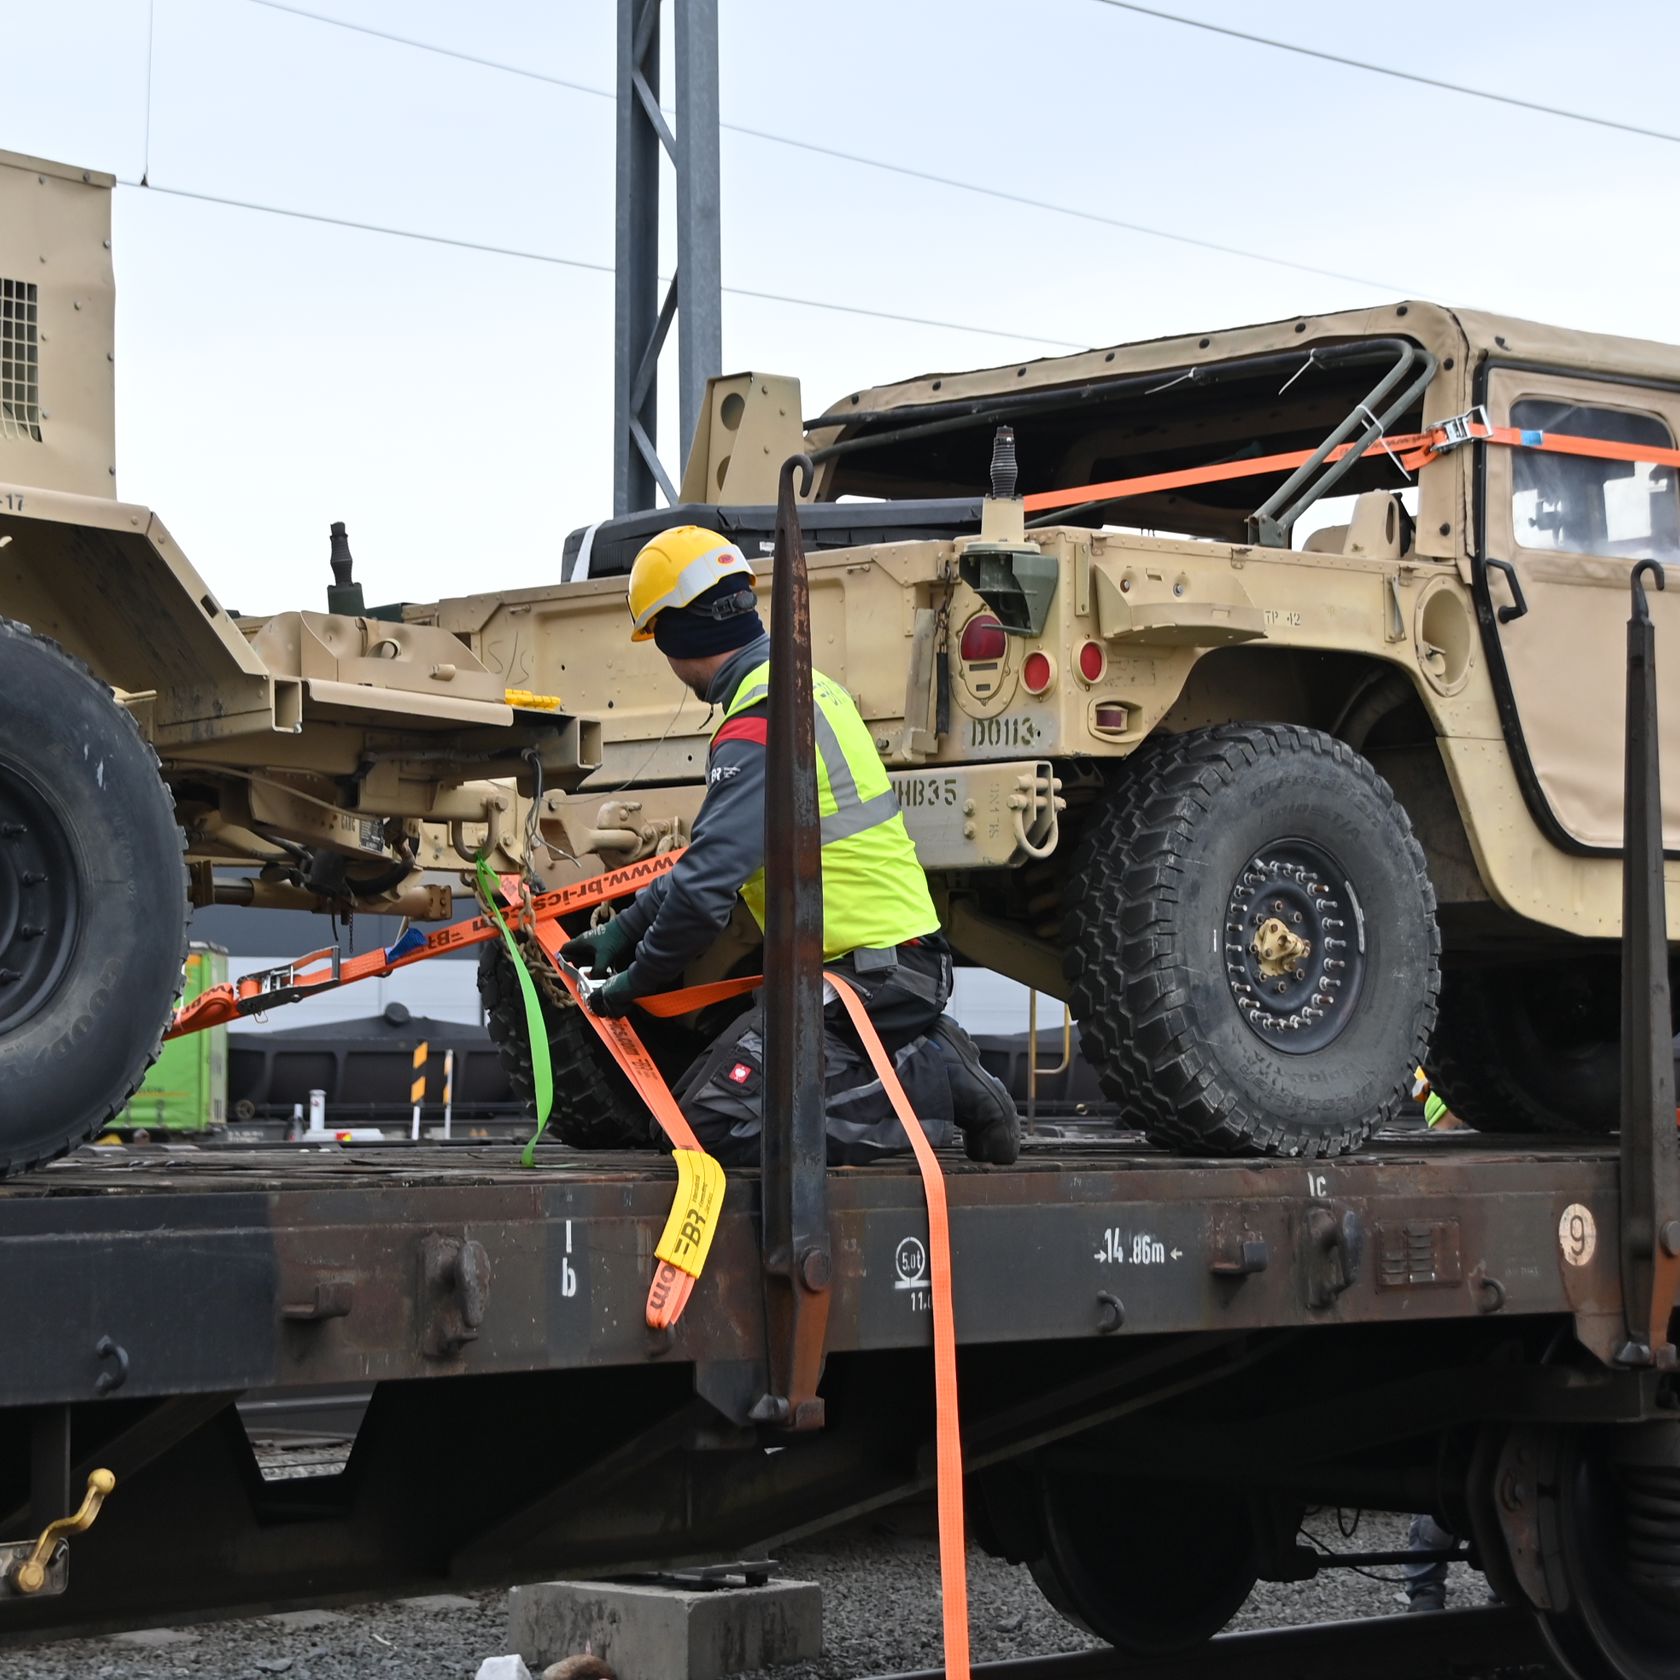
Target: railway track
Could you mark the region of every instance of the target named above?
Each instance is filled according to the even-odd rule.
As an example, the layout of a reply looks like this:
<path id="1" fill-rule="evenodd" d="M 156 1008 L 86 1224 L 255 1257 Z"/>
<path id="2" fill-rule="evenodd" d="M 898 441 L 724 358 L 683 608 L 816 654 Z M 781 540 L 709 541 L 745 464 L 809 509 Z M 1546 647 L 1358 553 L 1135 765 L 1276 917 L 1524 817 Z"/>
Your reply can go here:
<path id="1" fill-rule="evenodd" d="M 1361 1680 L 1490 1680 L 1494 1677 L 1532 1676 L 1537 1680 L 1563 1680 L 1564 1674 L 1546 1650 L 1532 1618 L 1517 1609 L 1496 1606 L 1303 1625 L 1221 1635 L 1191 1653 L 1153 1658 L 1107 1649 L 975 1664 L 972 1674 L 985 1680 L 1240 1680 L 1338 1680 L 1349 1674 Z M 872 1680 L 946 1680 L 943 1668 L 875 1676 Z"/>

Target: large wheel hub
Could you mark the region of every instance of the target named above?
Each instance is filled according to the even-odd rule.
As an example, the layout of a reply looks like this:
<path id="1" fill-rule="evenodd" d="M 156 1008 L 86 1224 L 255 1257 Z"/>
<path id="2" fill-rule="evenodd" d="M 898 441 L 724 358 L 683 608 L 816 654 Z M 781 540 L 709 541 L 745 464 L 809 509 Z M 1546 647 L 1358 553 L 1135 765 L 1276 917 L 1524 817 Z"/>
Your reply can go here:
<path id="1" fill-rule="evenodd" d="M 1240 873 L 1228 899 L 1223 945 L 1226 971 L 1234 1000 L 1252 1031 L 1279 1050 L 1298 1055 L 1322 1049 L 1341 1034 L 1354 1013 L 1365 967 L 1360 907 L 1349 880 L 1328 853 L 1310 841 L 1280 840 L 1254 855 Z"/>
<path id="2" fill-rule="evenodd" d="M 18 1027 L 51 995 L 62 974 L 75 941 L 78 902 L 77 879 L 65 830 L 56 813 L 34 786 L 0 762 L 0 1034 Z"/>

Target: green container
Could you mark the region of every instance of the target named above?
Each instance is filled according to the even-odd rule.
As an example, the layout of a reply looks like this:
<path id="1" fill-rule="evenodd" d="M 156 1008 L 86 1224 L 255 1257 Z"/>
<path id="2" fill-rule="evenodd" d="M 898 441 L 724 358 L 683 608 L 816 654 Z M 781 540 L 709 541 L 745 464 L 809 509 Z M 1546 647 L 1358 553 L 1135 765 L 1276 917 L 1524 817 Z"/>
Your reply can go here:
<path id="1" fill-rule="evenodd" d="M 227 1026 L 219 1026 L 165 1042 L 159 1057 L 116 1124 L 122 1131 L 179 1134 L 201 1133 L 226 1124 L 227 1056 Z M 191 1002 L 208 989 L 227 982 L 227 952 L 219 947 L 194 941 L 187 956 L 182 1002 Z"/>

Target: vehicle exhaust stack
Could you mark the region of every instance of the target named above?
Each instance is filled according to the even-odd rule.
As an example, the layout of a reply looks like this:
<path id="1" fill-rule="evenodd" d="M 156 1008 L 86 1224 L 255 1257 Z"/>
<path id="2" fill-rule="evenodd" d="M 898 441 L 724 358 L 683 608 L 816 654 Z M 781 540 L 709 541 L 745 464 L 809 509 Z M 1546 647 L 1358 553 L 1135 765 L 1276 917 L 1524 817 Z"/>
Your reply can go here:
<path id="1" fill-rule="evenodd" d="M 331 613 L 355 617 L 365 616 L 366 612 L 362 586 L 352 580 L 353 559 L 348 545 L 346 524 L 340 520 L 330 526 L 330 563 L 334 580 L 327 590 L 327 610 Z"/>
<path id="2" fill-rule="evenodd" d="M 960 545 L 959 574 L 996 614 L 1005 632 L 1035 638 L 1042 633 L 1058 581 L 1059 565 L 1025 536 L 1023 504 L 1017 493 L 1018 469 L 1014 428 L 1000 425 L 994 434 L 990 467 L 990 494 L 982 503 L 980 538 Z"/>

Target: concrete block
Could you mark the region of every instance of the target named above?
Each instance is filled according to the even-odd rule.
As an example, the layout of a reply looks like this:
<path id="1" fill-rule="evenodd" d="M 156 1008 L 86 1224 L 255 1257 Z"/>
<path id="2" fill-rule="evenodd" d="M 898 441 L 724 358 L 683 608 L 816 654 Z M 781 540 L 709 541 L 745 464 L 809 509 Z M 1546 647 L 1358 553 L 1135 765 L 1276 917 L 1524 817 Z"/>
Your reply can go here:
<path id="1" fill-rule="evenodd" d="M 487 1658 L 480 1665 L 474 1680 L 532 1680 L 529 1669 L 519 1655 L 513 1654 Z"/>
<path id="2" fill-rule="evenodd" d="M 821 1589 L 814 1583 L 772 1580 L 763 1585 L 692 1591 L 659 1585 L 554 1581 L 511 1589 L 509 1642 L 534 1669 L 587 1650 L 611 1666 L 621 1680 L 719 1680 L 726 1675 L 817 1658 L 822 1650 Z"/>
<path id="3" fill-rule="evenodd" d="M 177 1628 L 150 1628 L 121 1633 L 111 1636 L 112 1642 L 140 1648 L 158 1648 L 195 1643 L 199 1637 L 196 1632 Z"/>
<path id="4" fill-rule="evenodd" d="M 478 1608 L 477 1602 L 471 1598 L 456 1594 L 443 1593 L 420 1596 L 400 1601 L 406 1608 L 426 1613 L 445 1613 L 463 1610 L 474 1610 Z"/>

